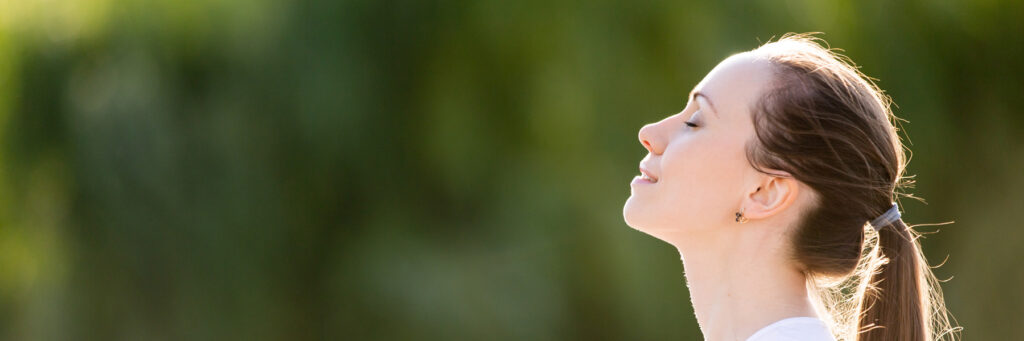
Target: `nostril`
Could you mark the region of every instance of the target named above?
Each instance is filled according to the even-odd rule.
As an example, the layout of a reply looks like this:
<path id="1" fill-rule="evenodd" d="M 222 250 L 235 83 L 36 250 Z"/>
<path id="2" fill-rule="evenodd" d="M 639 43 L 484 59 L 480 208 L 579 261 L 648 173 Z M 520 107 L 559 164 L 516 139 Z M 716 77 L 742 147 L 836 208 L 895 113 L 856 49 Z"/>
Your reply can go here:
<path id="1" fill-rule="evenodd" d="M 656 128 L 654 124 L 648 124 L 643 126 L 638 133 L 638 138 L 641 143 L 649 152 L 654 153 L 654 146 L 649 138 L 654 137 L 653 133 L 655 128 Z"/>

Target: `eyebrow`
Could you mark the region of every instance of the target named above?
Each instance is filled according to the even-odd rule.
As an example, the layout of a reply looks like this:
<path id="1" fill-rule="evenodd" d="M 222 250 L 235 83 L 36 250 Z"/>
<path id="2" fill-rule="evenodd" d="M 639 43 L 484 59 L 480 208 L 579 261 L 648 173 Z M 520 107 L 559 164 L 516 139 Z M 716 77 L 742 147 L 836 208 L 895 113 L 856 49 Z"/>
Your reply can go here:
<path id="1" fill-rule="evenodd" d="M 691 101 L 695 101 L 697 96 L 703 97 L 706 101 L 707 101 L 716 117 L 718 116 L 718 112 L 710 98 L 705 94 L 701 92 L 695 90 L 690 92 L 690 99 Z"/>

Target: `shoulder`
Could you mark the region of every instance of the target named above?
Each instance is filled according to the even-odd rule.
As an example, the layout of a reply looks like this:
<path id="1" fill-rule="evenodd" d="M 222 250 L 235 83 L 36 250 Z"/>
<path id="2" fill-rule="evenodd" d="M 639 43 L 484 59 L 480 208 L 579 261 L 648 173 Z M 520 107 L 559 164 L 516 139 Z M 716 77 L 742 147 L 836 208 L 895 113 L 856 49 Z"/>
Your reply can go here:
<path id="1" fill-rule="evenodd" d="M 771 324 L 759 330 L 749 337 L 746 341 L 836 341 L 827 326 L 822 320 L 812 317 L 795 317 L 781 320 Z"/>

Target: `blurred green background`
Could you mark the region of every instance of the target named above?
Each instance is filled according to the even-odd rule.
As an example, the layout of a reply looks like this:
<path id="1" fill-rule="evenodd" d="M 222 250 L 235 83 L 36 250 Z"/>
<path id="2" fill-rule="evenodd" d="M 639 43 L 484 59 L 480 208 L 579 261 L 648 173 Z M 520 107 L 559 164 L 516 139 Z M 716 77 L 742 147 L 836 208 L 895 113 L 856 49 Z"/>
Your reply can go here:
<path id="1" fill-rule="evenodd" d="M 928 257 L 944 280 L 947 302 L 968 340 L 1024 340 L 1024 231 L 1018 221 L 1024 205 L 1024 29 L 1021 1 L 455 1 L 83 0 L 73 1 L 1 0 L 0 11 L 0 340 L 700 340 L 676 249 L 623 224 L 621 209 L 645 151 L 635 138 L 641 126 L 682 110 L 689 90 L 720 60 L 787 32 L 823 31 L 831 46 L 841 48 L 896 101 L 913 154 L 908 173 L 917 175 L 916 194 L 929 202 L 902 201 L 908 223 L 954 222 L 922 241 Z"/>

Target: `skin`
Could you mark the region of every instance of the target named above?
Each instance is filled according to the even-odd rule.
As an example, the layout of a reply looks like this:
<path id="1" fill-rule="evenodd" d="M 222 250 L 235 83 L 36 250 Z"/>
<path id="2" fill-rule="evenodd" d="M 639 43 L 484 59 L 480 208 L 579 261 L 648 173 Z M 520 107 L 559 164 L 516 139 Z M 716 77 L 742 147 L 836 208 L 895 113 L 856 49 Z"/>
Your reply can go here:
<path id="1" fill-rule="evenodd" d="M 657 182 L 631 184 L 631 195 L 624 206 L 623 215 L 627 225 L 675 246 L 680 254 L 696 317 L 706 340 L 744 340 L 760 329 L 781 319 L 793 317 L 819 317 L 809 297 L 804 275 L 790 258 L 789 232 L 801 212 L 813 199 L 813 192 L 804 184 L 782 171 L 768 170 L 772 175 L 757 172 L 746 159 L 745 145 L 756 137 L 750 109 L 774 78 L 770 63 L 752 51 L 729 57 L 716 66 L 693 90 L 704 95 L 692 97 L 681 112 L 645 126 L 639 132 L 639 140 L 649 152 L 640 164 Z M 735 213 L 742 210 L 748 222 L 742 224 L 735 221 Z M 699 127 L 689 127 L 685 122 L 695 122 Z"/>

